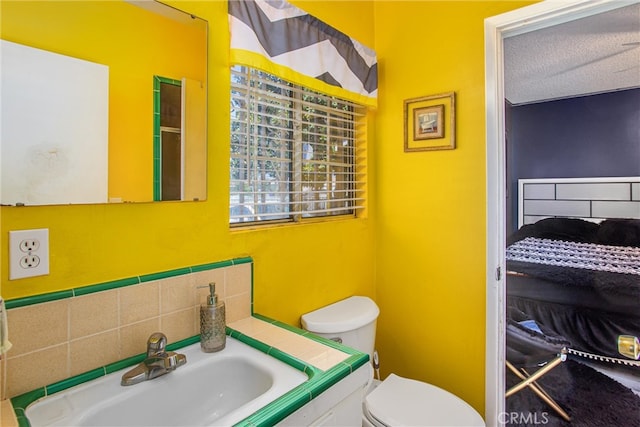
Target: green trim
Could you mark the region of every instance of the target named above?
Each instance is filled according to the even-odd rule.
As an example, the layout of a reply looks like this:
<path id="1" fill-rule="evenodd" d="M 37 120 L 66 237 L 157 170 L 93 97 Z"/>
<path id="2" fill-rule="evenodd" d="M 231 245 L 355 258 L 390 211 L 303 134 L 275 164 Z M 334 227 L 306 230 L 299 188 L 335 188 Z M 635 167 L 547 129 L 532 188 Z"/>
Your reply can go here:
<path id="1" fill-rule="evenodd" d="M 140 363 L 145 359 L 146 355 L 144 354 L 137 354 L 139 355 L 132 356 L 122 360 L 108 364 L 108 365 L 104 366 L 105 376 L 112 373 Z"/>
<path id="2" fill-rule="evenodd" d="M 37 389 L 14 397 L 10 399 L 17 416 L 18 414 L 17 410 L 21 409 L 24 416 L 24 412 L 29 405 L 37 400 L 46 396 L 45 386 Z"/>
<path id="3" fill-rule="evenodd" d="M 302 372 L 306 372 L 306 370 L 309 365 L 302 361 L 288 354 L 277 348 L 273 347 L 269 350 L 268 355 L 269 355 L 284 363 L 288 364 L 290 366 Z"/>
<path id="4" fill-rule="evenodd" d="M 245 257 L 243 258 L 237 258 L 232 260 L 233 264 L 234 265 L 238 265 L 248 263 L 252 263 L 253 261 L 254 260 L 250 257 Z"/>
<path id="5" fill-rule="evenodd" d="M 196 272 L 226 267 L 235 265 L 233 260 L 229 260 L 225 261 L 217 262 L 205 264 L 191 267 L 192 271 L 192 272 Z"/>
<path id="6" fill-rule="evenodd" d="M 161 145 L 160 122 L 160 77 L 154 75 L 153 80 L 153 201 L 161 201 L 162 198 L 161 193 Z"/>
<path id="7" fill-rule="evenodd" d="M 200 342 L 200 337 L 199 335 L 195 335 L 195 336 L 184 339 L 167 345 L 165 350 L 172 351 L 177 350 L 184 347 Z M 230 328 L 227 328 L 226 334 L 229 335 L 229 332 Z"/>
<path id="8" fill-rule="evenodd" d="M 96 379 L 105 375 L 105 369 L 101 367 L 66 379 L 52 384 L 45 387 L 47 395 L 50 395 L 67 389 L 92 380 Z"/>
<path id="9" fill-rule="evenodd" d="M 139 277 L 133 277 L 129 278 L 106 282 L 99 284 L 77 288 L 73 290 L 75 296 L 80 296 L 102 291 L 110 290 L 122 287 L 134 285 L 141 283 Z"/>
<path id="10" fill-rule="evenodd" d="M 254 338 L 250 337 L 230 328 L 227 328 L 230 336 L 266 354 L 271 356 L 284 363 L 306 374 L 310 377 L 316 372 L 320 372 L 318 369 L 276 348 Z"/>
<path id="11" fill-rule="evenodd" d="M 340 363 L 324 373 L 326 375 L 319 375 L 314 378 L 314 386 L 310 390 L 313 399 L 331 387 L 341 379 L 349 375 L 352 371 L 350 365 L 346 363 Z"/>
<path id="12" fill-rule="evenodd" d="M 308 392 L 306 383 L 303 383 L 285 394 L 278 399 L 266 405 L 255 413 L 234 425 L 234 427 L 242 427 L 246 426 L 257 427 L 268 427 L 273 426 L 311 401 L 311 394 Z"/>
<path id="13" fill-rule="evenodd" d="M 276 321 L 268 317 L 262 315 L 258 313 L 253 313 L 252 316 L 253 317 L 268 323 L 273 324 L 276 322 Z M 296 333 L 298 332 L 294 331 L 292 332 L 296 332 Z M 297 329 L 299 328 L 294 328 Z"/>
<path id="14" fill-rule="evenodd" d="M 309 335 L 309 332 L 282 322 L 275 320 L 271 320 L 270 324 L 271 323 L 275 326 L 285 329 L 296 334 L 306 336 L 304 335 Z"/>
<path id="15" fill-rule="evenodd" d="M 183 268 L 156 273 L 146 274 L 148 275 L 143 275 L 139 277 L 141 283 L 169 278 L 182 275 L 190 274 L 192 271 L 190 267 L 186 267 L 188 268 Z"/>
<path id="16" fill-rule="evenodd" d="M 182 86 L 182 81 L 178 79 L 166 78 L 167 77 L 158 76 L 154 76 L 159 82 L 160 83 L 171 84 L 177 86 Z"/>
<path id="17" fill-rule="evenodd" d="M 18 424 L 19 427 L 31 427 L 31 425 L 27 417 L 23 415 L 19 416 L 17 416 L 17 420 Z"/>
<path id="18" fill-rule="evenodd" d="M 17 299 L 7 300 L 5 301 L 5 305 L 6 309 L 11 309 L 31 305 L 63 299 L 73 297 L 73 290 L 67 290 L 63 291 L 49 293 L 36 295 Z"/>
<path id="19" fill-rule="evenodd" d="M 135 285 L 145 282 L 215 269 L 253 262 L 249 256 L 241 258 L 187 267 L 139 276 L 127 278 L 85 286 L 67 290 L 13 299 L 7 300 L 5 302 L 6 309 L 10 309 L 75 297 L 118 288 Z"/>
<path id="20" fill-rule="evenodd" d="M 268 355 L 272 348 L 271 346 L 258 340 L 248 336 L 244 335 L 239 332 L 234 330 L 230 336 L 254 348 L 255 349 L 260 351 Z"/>

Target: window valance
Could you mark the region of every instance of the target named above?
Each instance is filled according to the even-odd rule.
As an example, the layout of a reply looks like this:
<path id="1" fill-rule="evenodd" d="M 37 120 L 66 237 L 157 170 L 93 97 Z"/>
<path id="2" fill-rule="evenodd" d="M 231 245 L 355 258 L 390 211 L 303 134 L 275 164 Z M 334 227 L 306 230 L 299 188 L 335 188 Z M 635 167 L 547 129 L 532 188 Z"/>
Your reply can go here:
<path id="1" fill-rule="evenodd" d="M 377 103 L 377 60 L 375 51 L 300 9 L 283 0 L 229 0 L 228 5 L 231 40 L 231 63 L 255 67 L 315 90 L 365 105 L 375 107 Z"/>

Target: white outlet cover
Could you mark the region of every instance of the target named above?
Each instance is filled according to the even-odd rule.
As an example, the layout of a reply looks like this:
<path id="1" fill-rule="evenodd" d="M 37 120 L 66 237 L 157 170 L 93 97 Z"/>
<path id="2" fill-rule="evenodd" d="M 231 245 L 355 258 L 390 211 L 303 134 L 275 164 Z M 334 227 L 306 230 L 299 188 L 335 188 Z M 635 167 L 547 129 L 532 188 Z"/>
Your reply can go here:
<path id="1" fill-rule="evenodd" d="M 49 275 L 49 229 L 34 229 L 32 230 L 23 230 L 9 231 L 9 279 L 11 280 L 44 275 Z M 24 261 L 32 258 L 36 256 L 39 262 L 35 263 Z"/>

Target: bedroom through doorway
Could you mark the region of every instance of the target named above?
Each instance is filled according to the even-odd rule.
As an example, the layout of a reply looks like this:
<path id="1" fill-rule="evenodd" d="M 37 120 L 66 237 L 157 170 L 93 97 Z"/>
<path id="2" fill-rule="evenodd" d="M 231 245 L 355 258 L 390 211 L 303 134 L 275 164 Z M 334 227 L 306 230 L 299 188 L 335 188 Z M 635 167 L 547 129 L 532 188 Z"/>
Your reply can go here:
<path id="1" fill-rule="evenodd" d="M 553 409 L 527 389 L 505 399 L 505 382 L 513 381 L 513 377 L 505 367 L 505 355 L 509 349 L 507 334 L 507 311 L 510 305 L 517 305 L 518 310 L 539 321 L 536 317 L 540 318 L 567 335 L 573 332 L 572 324 L 561 328 L 563 320 L 548 314 L 552 311 L 547 301 L 543 304 L 536 292 L 540 289 L 517 283 L 520 278 L 512 280 L 516 285 L 509 286 L 510 278 L 506 273 L 513 262 L 507 260 L 507 246 L 523 240 L 522 236 L 513 236 L 526 224 L 534 224 L 547 217 L 561 217 L 557 220 L 543 222 L 539 227 L 577 226 L 568 234 L 578 234 L 578 240 L 594 240 L 602 221 L 608 220 L 606 232 L 611 232 L 617 218 L 640 218 L 640 196 L 634 196 L 634 191 L 640 192 L 640 154 L 637 139 L 627 143 L 627 148 L 617 135 L 609 135 L 610 139 L 600 138 L 604 141 L 614 140 L 623 146 L 611 146 L 589 165 L 586 149 L 572 159 L 563 155 L 557 141 L 552 144 L 556 146 L 556 152 L 545 152 L 542 160 L 533 160 L 532 153 L 543 151 L 539 141 L 543 138 L 549 139 L 549 135 L 544 133 L 545 126 L 564 126 L 569 116 L 580 111 L 594 111 L 610 102 L 624 107 L 626 97 L 628 104 L 638 105 L 640 83 L 635 83 L 633 87 L 620 87 L 613 90 L 601 90 L 589 92 L 564 94 L 555 87 L 543 88 L 544 84 L 553 84 L 552 78 L 537 80 L 515 72 L 512 68 L 514 58 L 509 49 L 513 46 L 517 54 L 531 54 L 533 50 L 517 43 L 539 36 L 548 36 L 541 45 L 548 44 L 548 56 L 564 55 L 563 61 L 570 61 L 570 55 L 552 42 L 558 38 L 558 31 L 566 40 L 571 28 L 582 21 L 581 29 L 588 28 L 593 32 L 599 31 L 597 20 L 612 14 L 627 16 L 630 24 L 609 29 L 610 33 L 624 30 L 631 25 L 630 31 L 640 34 L 638 28 L 638 2 L 604 1 L 606 2 L 580 1 L 568 3 L 543 2 L 485 20 L 487 123 L 487 334 L 486 419 L 488 424 L 520 425 L 525 421 L 533 422 L 534 418 L 548 425 L 570 425 Z M 630 391 L 629 400 L 637 406 L 640 378 L 637 374 L 640 368 L 631 364 L 629 371 L 619 375 L 621 370 L 607 365 L 597 366 L 591 361 L 574 354 L 568 357 L 570 363 L 561 363 L 544 381 L 551 382 L 549 389 L 554 390 L 558 384 L 565 384 L 560 390 L 566 391 L 566 380 L 574 384 L 576 374 L 582 379 L 595 378 L 600 387 L 596 387 L 602 399 L 609 381 L 616 386 L 620 385 L 624 391 L 611 391 L 612 396 Z M 588 205 L 600 218 L 589 218 L 593 213 L 555 211 L 549 198 L 569 188 L 571 192 L 600 191 L 610 195 L 613 187 L 601 187 L 608 179 L 621 178 L 623 182 L 610 183 L 619 189 L 628 188 L 626 196 L 630 200 L 611 200 L 606 202 L 618 202 L 617 207 L 625 205 L 621 211 L 608 211 L 598 195 L 577 195 L 581 199 L 577 205 Z M 609 425 L 615 421 L 610 415 L 603 414 L 599 420 L 588 412 L 595 405 L 579 407 L 580 398 L 566 405 L 567 397 L 555 389 L 555 396 L 570 415 L 578 416 L 571 425 Z M 590 342 L 586 349 L 583 343 L 574 346 L 587 353 L 618 359 L 632 359 L 620 354 L 617 348 L 606 348 L 607 352 Z M 625 311 L 624 303 L 612 301 L 604 304 L 592 295 L 581 295 L 576 297 L 586 305 L 592 304 L 589 310 L 598 312 L 597 302 L 608 309 L 616 307 L 613 311 Z M 638 319 L 633 317 L 635 310 L 619 324 L 619 313 L 615 313 L 614 329 L 631 332 L 640 336 Z M 531 200 L 517 202 L 524 191 L 519 185 L 518 178 L 539 178 L 554 178 L 556 182 L 534 182 L 528 191 Z M 527 84 L 551 91 L 539 99 L 526 98 L 531 95 L 524 86 L 518 93 L 514 92 L 513 82 Z M 585 183 L 591 190 L 577 189 L 574 182 L 561 181 L 572 178 L 596 178 L 595 182 Z M 615 171 L 605 170 L 607 161 L 603 161 L 603 154 L 617 153 L 619 157 L 611 162 L 616 165 Z M 530 294 L 526 304 L 522 295 L 510 298 L 508 290 L 517 286 Z M 516 140 L 522 142 L 526 132 L 534 135 L 531 144 L 538 142 L 537 146 L 518 146 Z M 528 213 L 526 220 L 531 223 L 523 223 L 522 203 L 535 211 Z M 637 305 L 636 289 L 632 289 L 628 299 L 632 307 Z M 637 411 L 631 411 L 631 425 L 640 424 Z M 558 157 L 561 168 L 550 172 L 554 157 Z M 571 64 L 565 63 L 566 70 L 557 75 L 573 72 Z M 633 53 L 637 45 L 629 44 L 624 51 Z M 579 418 L 589 418 L 601 424 L 583 424 L 587 421 Z M 533 57 L 532 61 L 544 67 L 544 61 Z M 535 240 L 539 231 L 527 229 L 526 233 L 533 234 Z M 530 168 L 523 167 L 521 158 L 526 158 Z M 560 118 L 560 123 L 551 124 L 554 116 Z M 563 296 L 575 300 L 576 296 L 570 294 Z M 591 148 L 591 155 L 602 148 Z M 563 295 L 551 295 L 556 300 Z M 632 165 L 625 169 L 625 161 Z M 553 287 L 545 292 L 553 294 Z M 633 227 L 635 223 L 622 224 Z M 634 54 L 640 55 L 639 47 Z M 626 413 L 621 405 L 620 412 Z M 549 35 L 555 31 L 555 38 Z M 638 254 L 631 257 L 638 260 Z M 567 234 L 566 228 L 560 232 Z M 637 110 L 630 115 L 639 114 Z M 636 67 L 636 79 L 639 74 Z"/>

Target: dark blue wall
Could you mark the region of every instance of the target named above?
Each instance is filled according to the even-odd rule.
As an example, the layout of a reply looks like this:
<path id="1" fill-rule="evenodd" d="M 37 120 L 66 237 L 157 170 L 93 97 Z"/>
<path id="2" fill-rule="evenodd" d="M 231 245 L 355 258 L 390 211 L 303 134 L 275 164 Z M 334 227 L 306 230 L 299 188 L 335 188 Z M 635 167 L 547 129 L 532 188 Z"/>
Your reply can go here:
<path id="1" fill-rule="evenodd" d="M 507 106 L 506 118 L 507 140 L 507 176 L 509 196 L 507 218 L 514 219 L 517 211 L 517 180 L 521 178 L 611 177 L 640 175 L 640 88 L 622 91 L 520 106 Z M 514 230 L 518 221 L 509 221 L 508 230 Z"/>

